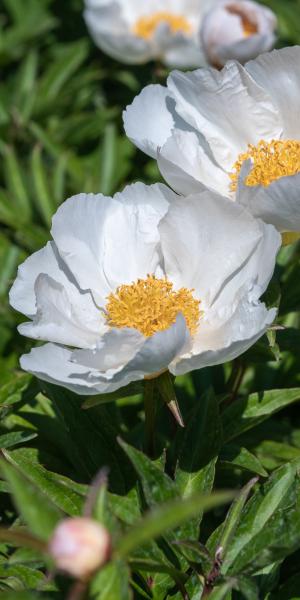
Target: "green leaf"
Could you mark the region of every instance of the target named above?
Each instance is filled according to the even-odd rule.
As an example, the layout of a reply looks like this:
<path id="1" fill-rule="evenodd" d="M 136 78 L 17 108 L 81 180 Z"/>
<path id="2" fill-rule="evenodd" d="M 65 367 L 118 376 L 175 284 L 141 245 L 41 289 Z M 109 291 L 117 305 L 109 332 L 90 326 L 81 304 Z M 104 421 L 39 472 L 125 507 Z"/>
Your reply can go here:
<path id="1" fill-rule="evenodd" d="M 186 499 L 185 502 L 177 499 L 166 503 L 155 508 L 142 519 L 119 541 L 117 549 L 118 555 L 124 558 L 130 554 L 141 545 L 162 535 L 167 531 L 176 528 L 188 519 L 194 516 L 200 511 L 206 511 L 227 503 L 233 496 L 232 492 L 217 492 L 207 496 L 198 494 Z"/>
<path id="2" fill-rule="evenodd" d="M 28 193 L 25 184 L 23 171 L 16 153 L 12 146 L 0 146 L 0 151 L 2 149 L 4 171 L 8 189 L 19 212 L 18 217 L 24 221 L 29 221 L 31 214 L 31 206 Z"/>
<path id="3" fill-rule="evenodd" d="M 292 404 L 300 400 L 300 387 L 293 389 L 274 390 L 255 393 L 245 398 L 241 398 L 226 408 L 222 415 L 224 438 L 225 442 L 231 440 L 262 422 L 270 416 L 287 406 Z"/>
<path id="4" fill-rule="evenodd" d="M 288 579 L 284 584 L 280 586 L 279 590 L 270 595 L 270 600 L 300 600 L 300 573 L 297 573 Z"/>
<path id="5" fill-rule="evenodd" d="M 267 481 L 267 482 L 258 489 L 246 505 L 241 515 L 240 522 L 225 558 L 222 569 L 222 573 L 226 573 L 233 570 L 237 572 L 233 565 L 242 556 L 245 548 L 251 549 L 255 537 L 259 535 L 268 522 L 284 503 L 289 503 L 290 495 L 294 487 L 297 470 L 299 462 L 294 464 L 287 464 L 275 471 Z M 266 538 L 265 544 L 269 542 Z"/>
<path id="6" fill-rule="evenodd" d="M 119 443 L 131 461 L 139 476 L 140 477 L 146 501 L 150 507 L 179 496 L 179 490 L 174 482 L 152 461 L 144 454 L 123 441 L 124 440 L 119 439 Z"/>
<path id="7" fill-rule="evenodd" d="M 229 510 L 224 523 L 219 540 L 218 547 L 222 549 L 221 551 L 222 557 L 226 556 L 227 549 L 230 547 L 233 538 L 241 519 L 241 514 L 246 502 L 253 487 L 257 482 L 259 478 L 255 478 L 250 481 L 247 484 L 239 493 L 237 497 L 232 504 Z"/>
<path id="8" fill-rule="evenodd" d="M 22 393 L 26 390 L 32 378 L 32 376 L 26 373 L 12 373 L 11 380 L 6 383 L 0 387 L 0 410 L 7 407 L 12 405 L 20 401 L 22 397 Z"/>
<path id="9" fill-rule="evenodd" d="M 25 443 L 37 437 L 37 433 L 31 433 L 24 431 L 18 431 L 12 432 L 6 434 L 0 435 L 0 449 L 7 449 L 23 443 Z"/>
<path id="10" fill-rule="evenodd" d="M 91 596 L 92 600 L 132 600 L 132 593 L 129 586 L 129 570 L 126 564 L 121 561 L 116 561 L 109 564 L 98 573 L 91 584 Z"/>
<path id="11" fill-rule="evenodd" d="M 56 207 L 50 192 L 48 182 L 48 177 L 43 164 L 41 146 L 36 145 L 32 152 L 31 159 L 31 163 L 32 175 L 34 186 L 36 205 L 36 209 L 40 214 L 46 226 L 50 228 L 53 213 L 54 213 Z"/>
<path id="12" fill-rule="evenodd" d="M 39 102 L 39 108 L 44 110 L 48 105 L 55 101 L 56 97 L 61 91 L 66 83 L 84 61 L 87 55 L 88 46 L 86 40 L 83 39 L 66 46 L 59 56 L 48 69 L 45 74 L 40 83 L 40 87 L 38 92 Z"/>
<path id="13" fill-rule="evenodd" d="M 175 478 L 176 484 L 179 487 L 180 493 L 184 499 L 197 492 L 210 492 L 213 485 L 215 473 L 215 461 L 222 444 L 222 426 L 219 414 L 219 409 L 216 397 L 212 389 L 205 393 L 195 407 L 192 413 L 187 420 L 186 427 L 182 435 L 183 439 L 178 451 L 179 460 Z M 202 517 L 201 513 L 197 518 L 189 522 L 191 538 L 197 538 L 199 533 L 199 527 Z"/>
<path id="14" fill-rule="evenodd" d="M 228 444 L 222 448 L 219 459 L 221 465 L 229 465 L 233 467 L 238 467 L 242 469 L 264 477 L 268 476 L 267 471 L 263 467 L 261 463 L 256 456 L 247 450 L 246 448 L 240 447 L 238 445 Z"/>
<path id="15" fill-rule="evenodd" d="M 46 496 L 40 492 L 40 490 L 30 482 L 15 468 L 2 459 L 0 465 L 1 472 L 9 484 L 11 489 L 16 506 L 18 510 L 34 535 L 44 540 L 48 539 L 58 521 L 62 518 L 62 514 Z"/>
<path id="16" fill-rule="evenodd" d="M 76 516 L 81 513 L 83 502 L 83 498 L 71 488 L 71 483 L 69 479 L 49 471 L 39 464 L 30 460 L 30 456 L 22 449 L 10 452 L 3 451 L 5 458 L 13 465 L 18 468 L 27 479 L 43 494 L 55 505 L 66 513 L 71 516 Z"/>
<path id="17" fill-rule="evenodd" d="M 143 382 L 134 382 L 114 392 L 106 394 L 102 394 L 91 396 L 86 399 L 82 405 L 82 409 L 88 409 L 98 405 L 105 404 L 111 402 L 115 402 L 120 399 L 135 396 L 143 393 L 144 387 Z"/>

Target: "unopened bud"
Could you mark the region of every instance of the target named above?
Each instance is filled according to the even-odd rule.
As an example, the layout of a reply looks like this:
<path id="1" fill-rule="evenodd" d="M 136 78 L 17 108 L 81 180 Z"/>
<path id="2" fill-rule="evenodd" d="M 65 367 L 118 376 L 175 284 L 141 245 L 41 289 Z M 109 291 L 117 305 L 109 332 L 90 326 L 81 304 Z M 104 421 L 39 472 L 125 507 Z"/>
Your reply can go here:
<path id="1" fill-rule="evenodd" d="M 79 517 L 65 519 L 56 528 L 49 544 L 49 551 L 58 569 L 67 573 L 78 579 L 87 580 L 92 574 L 109 560 L 111 552 L 111 540 L 109 532 L 100 524 L 93 520 L 88 518 Z"/>
<path id="2" fill-rule="evenodd" d="M 206 15 L 203 20 L 201 30 L 201 42 L 208 62 L 217 68 L 222 68 L 227 60 L 234 59 L 242 64 L 264 52 L 271 50 L 275 43 L 276 38 L 275 33 L 277 22 L 275 14 L 269 9 L 251 0 L 220 0 Z"/>

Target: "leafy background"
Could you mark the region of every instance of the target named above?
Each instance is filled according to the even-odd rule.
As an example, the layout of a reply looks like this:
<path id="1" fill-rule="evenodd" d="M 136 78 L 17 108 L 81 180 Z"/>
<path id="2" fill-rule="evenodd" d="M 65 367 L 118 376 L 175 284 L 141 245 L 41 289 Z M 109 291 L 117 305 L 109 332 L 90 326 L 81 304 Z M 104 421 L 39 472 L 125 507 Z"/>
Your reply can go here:
<path id="1" fill-rule="evenodd" d="M 152 461 L 143 454 L 144 424 L 142 397 L 140 388 L 115 396 L 109 404 L 98 398 L 95 407 L 59 387 L 46 385 L 19 371 L 18 356 L 31 348 L 32 342 L 17 335 L 16 326 L 23 318 L 8 307 L 8 293 L 19 263 L 48 240 L 52 213 L 65 198 L 80 191 L 112 194 L 134 179 L 150 183 L 160 179 L 155 163 L 137 151 L 125 137 L 122 128 L 122 110 L 147 83 L 165 79 L 165 74 L 154 65 L 127 68 L 100 53 L 89 39 L 82 20 L 82 0 L 0 0 L 0 344 L 0 446 L 2 450 L 0 490 L 1 523 L 10 533 L 0 532 L 0 588 L 3 599 L 76 598 L 73 583 L 66 577 L 53 575 L 53 568 L 39 548 L 49 538 L 56 522 L 65 515 L 79 515 L 96 489 L 93 515 L 111 529 L 116 549 L 113 562 L 95 576 L 87 595 L 96 600 L 162 599 L 199 598 L 208 596 L 213 600 L 290 600 L 300 598 L 300 509 L 299 502 L 300 432 L 299 404 L 300 394 L 299 318 L 300 304 L 300 253 L 297 245 L 282 250 L 266 302 L 280 305 L 278 324 L 285 328 L 272 333 L 232 364 L 204 370 L 176 379 L 176 392 L 187 427 L 185 431 L 177 429 L 164 406 L 158 406 L 156 457 Z M 268 0 L 280 19 L 278 47 L 300 43 L 300 0 Z M 109 488 L 88 487 L 102 466 L 109 467 Z M 215 489 L 241 490 L 228 511 L 230 494 L 202 495 Z M 223 565 L 214 564 L 216 549 L 223 546 Z M 213 578 L 214 590 L 204 590 L 204 578 Z"/>

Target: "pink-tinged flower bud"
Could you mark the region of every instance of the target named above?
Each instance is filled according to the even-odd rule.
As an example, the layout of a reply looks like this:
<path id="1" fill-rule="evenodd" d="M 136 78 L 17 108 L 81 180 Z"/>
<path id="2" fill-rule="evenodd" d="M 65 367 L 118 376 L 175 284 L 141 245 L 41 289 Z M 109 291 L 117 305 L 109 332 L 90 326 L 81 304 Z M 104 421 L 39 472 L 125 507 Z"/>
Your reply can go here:
<path id="1" fill-rule="evenodd" d="M 111 540 L 109 532 L 100 524 L 93 520 L 88 518 L 79 517 L 65 519 L 56 528 L 49 544 L 49 551 L 58 569 L 67 573 L 78 579 L 85 580 L 89 578 L 93 573 L 108 561 L 111 553 Z"/>
<path id="2" fill-rule="evenodd" d="M 222 68 L 227 60 L 234 59 L 242 64 L 264 52 L 271 50 L 275 43 L 276 38 L 275 33 L 277 22 L 275 14 L 269 9 L 251 0 L 221 0 L 215 7 L 208 12 L 203 20 L 200 34 L 204 52 L 209 63 L 218 68 Z"/>

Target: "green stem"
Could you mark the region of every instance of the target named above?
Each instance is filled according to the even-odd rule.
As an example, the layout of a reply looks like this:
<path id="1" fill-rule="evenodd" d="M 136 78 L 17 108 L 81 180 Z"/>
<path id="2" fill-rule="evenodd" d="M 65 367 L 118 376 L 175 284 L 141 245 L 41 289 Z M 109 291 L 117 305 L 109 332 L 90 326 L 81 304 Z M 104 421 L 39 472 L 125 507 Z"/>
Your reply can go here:
<path id="1" fill-rule="evenodd" d="M 154 393 L 155 383 L 155 379 L 151 380 L 145 380 L 144 398 L 145 420 L 145 451 L 151 459 L 155 453 L 155 420 L 156 410 Z"/>

